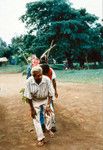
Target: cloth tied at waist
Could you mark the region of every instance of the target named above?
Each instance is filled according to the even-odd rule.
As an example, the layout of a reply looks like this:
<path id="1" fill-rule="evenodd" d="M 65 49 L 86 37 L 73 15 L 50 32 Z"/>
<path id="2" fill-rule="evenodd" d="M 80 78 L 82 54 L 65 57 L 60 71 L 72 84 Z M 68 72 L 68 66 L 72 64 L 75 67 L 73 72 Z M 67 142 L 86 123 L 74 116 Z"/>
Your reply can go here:
<path id="1" fill-rule="evenodd" d="M 37 97 L 35 94 L 31 93 L 32 99 L 32 100 L 36 101 L 45 100 L 47 99 L 47 96 L 43 97 Z"/>

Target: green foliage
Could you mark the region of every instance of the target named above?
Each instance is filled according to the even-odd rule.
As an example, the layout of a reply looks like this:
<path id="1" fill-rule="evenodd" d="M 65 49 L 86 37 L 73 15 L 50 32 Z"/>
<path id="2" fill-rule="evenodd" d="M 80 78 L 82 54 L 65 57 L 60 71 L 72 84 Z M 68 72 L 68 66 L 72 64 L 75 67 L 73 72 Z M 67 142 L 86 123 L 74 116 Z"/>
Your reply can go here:
<path id="1" fill-rule="evenodd" d="M 0 57 L 5 57 L 9 58 L 11 63 L 25 65 L 23 64 L 27 64 L 27 60 L 24 58 L 26 58 L 32 54 L 36 54 L 38 58 L 39 57 L 50 47 L 51 41 L 56 45 L 50 52 L 50 57 L 56 59 L 57 63 L 61 63 L 65 60 L 67 60 L 68 64 L 68 68 L 72 68 L 73 66 L 73 62 L 79 62 L 81 67 L 83 67 L 85 62 L 94 62 L 99 61 L 99 62 L 103 60 L 103 27 L 101 24 L 97 23 L 98 18 L 94 15 L 89 14 L 86 10 L 87 9 L 81 9 L 77 10 L 73 8 L 72 7 L 71 3 L 65 0 L 39 0 L 41 1 L 31 2 L 26 5 L 26 12 L 25 14 L 21 16 L 21 20 L 25 23 L 28 30 L 27 34 L 25 35 L 21 35 L 17 37 L 13 37 L 12 40 L 11 44 L 7 46 L 5 42 L 1 39 L 0 40 Z M 93 55 L 94 57 L 91 56 Z"/>
<path id="2" fill-rule="evenodd" d="M 78 10 L 72 8 L 70 3 L 64 0 L 48 0 L 44 1 L 40 0 L 42 1 L 28 3 L 26 6 L 26 13 L 21 18 L 23 22 L 25 22 L 28 29 L 29 34 L 33 34 L 36 33 L 36 36 L 31 47 L 35 49 L 33 52 L 34 52 L 40 57 L 43 52 L 49 47 L 52 40 L 56 45 L 56 47 L 51 51 L 50 55 L 54 58 L 58 60 L 58 55 L 60 55 L 59 60 L 63 61 L 66 57 L 68 61 L 68 59 L 72 61 L 78 61 L 82 60 L 77 57 L 81 58 L 83 52 L 84 58 L 84 62 L 86 56 L 88 59 L 89 52 L 96 49 L 101 49 L 102 38 L 100 37 L 100 33 L 102 30 L 101 25 L 98 26 L 96 23 L 97 17 L 86 12 L 86 9 L 82 9 Z M 65 55 L 65 52 L 68 53 L 68 58 L 67 57 L 67 55 Z"/>
<path id="3" fill-rule="evenodd" d="M 24 103 L 28 103 L 28 98 L 24 97 L 24 90 L 26 89 L 22 88 L 20 91 L 20 92 L 22 96 L 22 100 Z"/>
<path id="4" fill-rule="evenodd" d="M 33 49 L 35 49 L 31 47 L 32 43 L 35 38 L 35 36 L 31 35 L 20 35 L 22 36 L 14 37 L 13 36 L 12 41 L 10 45 L 9 46 L 10 51 L 11 50 L 13 58 L 14 56 L 15 58 L 16 64 L 21 64 L 22 65 L 27 64 L 27 60 L 26 60 L 32 53 L 33 55 Z M 12 57 L 11 58 L 12 60 Z"/>
<path id="5" fill-rule="evenodd" d="M 0 37 L 0 57 L 5 57 L 9 58 L 11 56 L 11 52 L 5 41 L 3 41 Z"/>

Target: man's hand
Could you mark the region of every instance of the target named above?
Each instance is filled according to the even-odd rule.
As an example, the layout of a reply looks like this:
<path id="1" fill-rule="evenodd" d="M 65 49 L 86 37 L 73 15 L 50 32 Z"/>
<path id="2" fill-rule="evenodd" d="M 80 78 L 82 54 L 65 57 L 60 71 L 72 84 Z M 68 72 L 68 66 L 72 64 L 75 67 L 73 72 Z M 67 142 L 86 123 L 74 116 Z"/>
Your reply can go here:
<path id="1" fill-rule="evenodd" d="M 55 92 L 55 97 L 58 98 L 58 94 L 59 93 Z"/>
<path id="2" fill-rule="evenodd" d="M 31 111 L 31 116 L 32 118 L 36 118 L 36 112 L 34 108 L 32 108 Z"/>
<path id="3" fill-rule="evenodd" d="M 53 111 L 50 109 L 50 106 L 47 106 L 45 112 L 49 117 L 51 115 L 49 114 Z"/>

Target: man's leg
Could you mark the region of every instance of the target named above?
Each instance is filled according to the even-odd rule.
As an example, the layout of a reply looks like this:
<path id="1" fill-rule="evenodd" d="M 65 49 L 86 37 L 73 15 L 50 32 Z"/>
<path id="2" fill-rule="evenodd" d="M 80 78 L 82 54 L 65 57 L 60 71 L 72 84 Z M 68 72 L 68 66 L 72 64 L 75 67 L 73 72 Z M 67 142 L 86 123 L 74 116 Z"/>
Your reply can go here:
<path id="1" fill-rule="evenodd" d="M 52 132 L 56 132 L 56 127 L 55 123 L 56 123 L 55 119 L 54 106 L 53 99 L 50 104 L 50 107 L 53 113 L 52 114 L 52 126 L 51 130 Z"/>
<path id="2" fill-rule="evenodd" d="M 43 110 L 44 109 L 42 104 L 40 107 L 40 120 L 43 131 L 44 133 L 45 131 L 45 120 Z"/>
<path id="3" fill-rule="evenodd" d="M 40 107 L 36 107 L 35 109 L 36 111 L 36 115 L 37 113 L 36 118 L 33 119 L 33 122 L 37 136 L 37 140 L 40 141 L 44 139 L 45 137 L 43 133 L 43 132 L 40 121 Z"/>
<path id="4" fill-rule="evenodd" d="M 52 117 L 53 113 L 51 111 L 49 115 L 46 113 L 45 114 L 45 126 L 48 132 L 51 137 L 54 137 L 54 134 L 51 129 L 52 127 Z M 46 108 L 46 107 L 44 104 L 44 112 Z"/>
<path id="5" fill-rule="evenodd" d="M 43 105 L 44 109 L 45 122 L 45 126 L 48 131 L 51 130 L 52 126 L 52 113 L 49 114 L 51 115 L 47 115 L 47 113 L 45 113 L 46 107 L 46 105 Z"/>

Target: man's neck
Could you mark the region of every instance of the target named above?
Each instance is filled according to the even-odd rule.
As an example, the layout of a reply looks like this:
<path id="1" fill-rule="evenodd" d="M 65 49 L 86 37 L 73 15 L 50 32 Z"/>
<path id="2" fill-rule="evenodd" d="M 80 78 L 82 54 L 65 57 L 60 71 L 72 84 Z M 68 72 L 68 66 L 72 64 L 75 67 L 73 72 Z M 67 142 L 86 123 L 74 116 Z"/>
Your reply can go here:
<path id="1" fill-rule="evenodd" d="M 38 80 L 35 80 L 35 82 L 39 85 L 40 84 L 42 79 Z"/>

